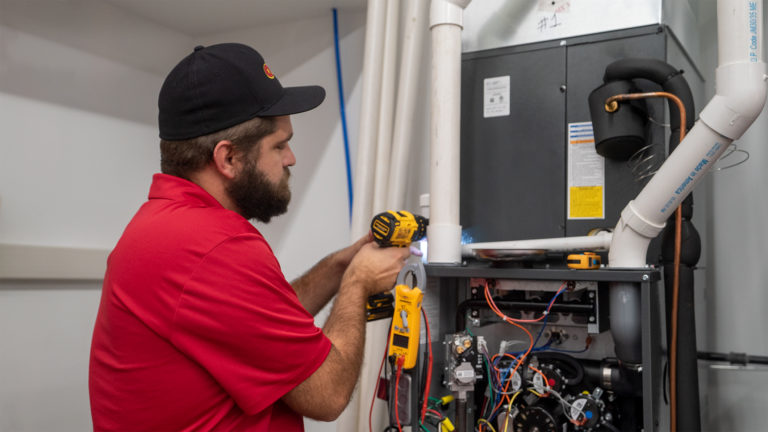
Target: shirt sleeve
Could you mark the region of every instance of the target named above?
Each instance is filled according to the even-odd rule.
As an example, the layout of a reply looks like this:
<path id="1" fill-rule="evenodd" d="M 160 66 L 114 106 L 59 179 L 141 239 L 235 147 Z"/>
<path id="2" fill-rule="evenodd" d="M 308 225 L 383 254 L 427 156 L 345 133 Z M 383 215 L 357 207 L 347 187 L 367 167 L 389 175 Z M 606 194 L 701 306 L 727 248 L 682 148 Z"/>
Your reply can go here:
<path id="1" fill-rule="evenodd" d="M 255 414 L 272 404 L 312 374 L 323 362 L 331 349 L 331 342 L 314 323 L 314 319 L 301 305 L 293 289 L 286 280 L 273 253 L 262 237 L 256 234 L 243 234 L 229 239 L 220 244 L 204 258 L 186 286 L 177 306 L 171 340 L 183 352 L 207 370 L 246 413 Z"/>

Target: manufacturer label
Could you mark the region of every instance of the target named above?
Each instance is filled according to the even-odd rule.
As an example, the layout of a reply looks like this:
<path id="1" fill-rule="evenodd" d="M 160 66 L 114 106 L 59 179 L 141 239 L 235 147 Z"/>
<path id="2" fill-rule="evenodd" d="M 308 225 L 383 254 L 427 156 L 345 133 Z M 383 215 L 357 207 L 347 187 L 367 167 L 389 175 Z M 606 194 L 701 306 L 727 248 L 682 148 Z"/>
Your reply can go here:
<path id="1" fill-rule="evenodd" d="M 605 176 L 604 159 L 595 151 L 594 134 L 591 122 L 569 123 L 568 128 L 568 172 L 567 199 L 568 219 L 603 219 L 605 215 Z"/>
<path id="2" fill-rule="evenodd" d="M 484 79 L 484 118 L 506 116 L 510 116 L 510 76 L 501 76 Z"/>

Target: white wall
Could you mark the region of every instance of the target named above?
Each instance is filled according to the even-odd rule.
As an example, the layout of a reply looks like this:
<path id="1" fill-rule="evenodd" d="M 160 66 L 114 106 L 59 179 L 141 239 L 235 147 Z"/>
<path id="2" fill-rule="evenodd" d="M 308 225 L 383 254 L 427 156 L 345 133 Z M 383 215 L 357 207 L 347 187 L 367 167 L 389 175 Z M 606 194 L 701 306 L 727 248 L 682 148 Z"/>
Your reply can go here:
<path id="1" fill-rule="evenodd" d="M 751 155 L 747 162 L 731 169 L 711 173 L 712 194 L 710 201 L 708 224 L 709 249 L 704 251 L 709 265 L 705 308 L 697 310 L 700 318 L 698 329 L 699 350 L 722 352 L 744 352 L 756 355 L 768 356 L 768 338 L 764 335 L 768 324 L 765 308 L 768 304 L 768 292 L 765 288 L 768 272 L 765 260 L 768 249 L 768 230 L 765 225 L 768 215 L 768 201 L 766 197 L 768 153 L 765 142 L 768 135 L 768 108 L 765 108 L 759 118 L 736 144 Z M 764 431 L 768 422 L 768 394 L 764 390 L 768 382 L 768 371 L 715 370 L 702 363 L 699 370 L 710 385 L 702 390 L 702 425 L 706 431 Z M 714 95 L 714 72 L 717 62 L 715 0 L 706 0 L 699 5 L 703 70 L 707 79 L 707 96 Z M 737 153 L 718 164 L 725 166 L 740 160 L 743 156 Z M 764 30 L 768 21 L 768 14 L 764 12 Z M 768 42 L 764 34 L 763 43 Z"/>
<path id="2" fill-rule="evenodd" d="M 156 70 L 170 68 L 170 57 L 190 45 L 188 38 L 130 16 L 101 2 L 79 1 L 80 10 L 65 2 L 0 2 L 0 128 L 4 136 L 0 158 L 0 244 L 110 249 L 139 204 L 145 199 L 151 175 L 158 168 L 155 100 L 163 78 Z M 91 332 L 98 305 L 100 281 L 60 281 L 0 280 L 0 431 L 83 431 L 91 428 L 87 386 L 87 372 Z"/>

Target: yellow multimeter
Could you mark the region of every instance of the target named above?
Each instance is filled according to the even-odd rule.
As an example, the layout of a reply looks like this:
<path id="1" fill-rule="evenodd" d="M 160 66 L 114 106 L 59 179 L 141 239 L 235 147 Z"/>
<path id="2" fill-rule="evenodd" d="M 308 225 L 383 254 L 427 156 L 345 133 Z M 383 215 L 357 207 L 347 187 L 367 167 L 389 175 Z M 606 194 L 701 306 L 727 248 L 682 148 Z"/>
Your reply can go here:
<path id="1" fill-rule="evenodd" d="M 398 275 L 395 291 L 395 301 L 394 312 L 391 326 L 388 355 L 404 358 L 403 369 L 412 369 L 416 364 L 418 353 L 420 332 L 421 312 L 423 293 L 416 285 L 426 283 L 425 271 L 422 262 L 418 261 L 406 264 Z M 405 279 L 409 273 L 413 273 L 416 280 L 413 288 L 406 284 Z"/>
<path id="2" fill-rule="evenodd" d="M 578 269 L 596 269 L 600 268 L 601 262 L 601 258 L 598 254 L 591 252 L 585 252 L 581 254 L 571 254 L 567 256 L 566 263 L 569 268 Z"/>

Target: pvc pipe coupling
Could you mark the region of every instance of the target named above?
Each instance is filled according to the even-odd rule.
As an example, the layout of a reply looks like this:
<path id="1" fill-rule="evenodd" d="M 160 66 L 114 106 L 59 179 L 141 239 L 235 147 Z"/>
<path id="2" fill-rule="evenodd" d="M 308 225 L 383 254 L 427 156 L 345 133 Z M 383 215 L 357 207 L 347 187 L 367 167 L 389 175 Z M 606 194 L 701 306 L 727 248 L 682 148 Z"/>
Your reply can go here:
<path id="1" fill-rule="evenodd" d="M 442 25 L 446 24 L 451 25 L 455 25 L 463 28 L 463 10 L 470 4 L 472 0 L 432 0 L 430 7 L 430 28 L 438 25 Z"/>

